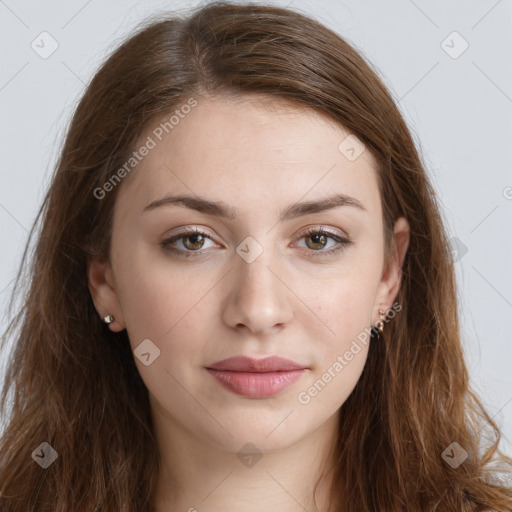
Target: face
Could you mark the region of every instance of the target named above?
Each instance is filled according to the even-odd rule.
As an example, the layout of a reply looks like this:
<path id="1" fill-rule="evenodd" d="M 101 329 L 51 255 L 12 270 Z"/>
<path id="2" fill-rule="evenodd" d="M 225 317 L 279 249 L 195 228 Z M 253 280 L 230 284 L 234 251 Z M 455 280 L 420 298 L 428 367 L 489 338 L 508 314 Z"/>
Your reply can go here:
<path id="1" fill-rule="evenodd" d="M 304 438 L 334 418 L 360 378 L 371 345 L 365 332 L 379 320 L 378 308 L 390 309 L 398 290 L 401 264 L 407 245 L 407 228 L 405 218 L 396 224 L 396 260 L 388 265 L 384 260 L 383 223 L 375 163 L 370 153 L 349 137 L 350 133 L 320 114 L 284 103 L 263 104 L 248 97 L 240 101 L 226 98 L 202 98 L 160 142 L 155 135 L 156 122 L 141 139 L 151 136 L 156 143 L 120 188 L 115 205 L 110 263 L 91 259 L 88 271 L 91 293 L 101 317 L 111 312 L 115 318 L 112 331 L 126 328 L 139 372 L 149 391 L 152 409 L 157 422 L 168 424 L 225 449 L 235 451 L 250 441 L 263 452 L 288 446 Z M 279 373 L 211 369 L 216 363 L 238 355 L 260 360 L 274 355 L 292 361 L 299 369 L 292 371 L 278 364 Z M 316 202 L 345 195 L 345 202 L 325 204 L 314 207 Z M 169 202 L 166 196 L 189 196 L 192 201 Z"/>

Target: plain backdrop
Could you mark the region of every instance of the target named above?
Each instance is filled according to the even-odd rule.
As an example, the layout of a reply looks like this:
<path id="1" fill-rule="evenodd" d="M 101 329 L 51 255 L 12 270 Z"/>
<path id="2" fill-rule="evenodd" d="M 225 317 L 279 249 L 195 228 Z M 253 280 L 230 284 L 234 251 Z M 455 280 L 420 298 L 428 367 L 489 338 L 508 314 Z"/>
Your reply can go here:
<path id="1" fill-rule="evenodd" d="M 438 194 L 456 258 L 463 341 L 472 384 L 503 431 L 505 452 L 512 455 L 512 350 L 510 329 L 512 316 L 512 44 L 512 0 L 463 0 L 447 2 L 440 0 L 308 0 L 266 2 L 307 12 L 351 42 L 372 64 L 390 90 L 408 124 Z M 72 110 L 101 62 L 143 18 L 160 11 L 195 7 L 198 2 L 148 0 L 138 5 L 134 0 L 72 0 L 26 1 L 0 0 L 0 125 L 1 155 L 0 222 L 1 238 L 0 263 L 0 330 L 4 331 L 8 321 L 4 313 L 27 236 L 46 189 Z M 0 366 L 7 364 L 5 353 Z"/>

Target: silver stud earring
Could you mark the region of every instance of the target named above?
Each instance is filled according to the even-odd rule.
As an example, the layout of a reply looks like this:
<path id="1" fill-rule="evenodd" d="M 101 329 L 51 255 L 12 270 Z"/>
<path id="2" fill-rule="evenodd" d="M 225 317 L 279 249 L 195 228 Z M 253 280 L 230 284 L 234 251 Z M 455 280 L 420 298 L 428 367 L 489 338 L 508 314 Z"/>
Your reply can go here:
<path id="1" fill-rule="evenodd" d="M 109 314 L 103 318 L 104 323 L 109 324 L 113 322 L 114 320 L 114 319 L 113 315 Z"/>

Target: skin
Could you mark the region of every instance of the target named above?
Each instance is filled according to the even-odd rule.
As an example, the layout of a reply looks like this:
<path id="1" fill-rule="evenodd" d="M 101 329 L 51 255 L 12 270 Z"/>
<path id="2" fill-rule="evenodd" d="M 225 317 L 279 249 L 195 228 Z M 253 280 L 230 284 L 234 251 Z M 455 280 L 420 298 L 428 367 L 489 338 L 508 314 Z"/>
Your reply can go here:
<path id="1" fill-rule="evenodd" d="M 313 505 L 313 486 L 332 462 L 329 457 L 337 433 L 339 409 L 355 387 L 363 369 L 371 344 L 359 344 L 361 349 L 308 404 L 299 403 L 298 394 L 312 386 L 363 331 L 379 321 L 379 308 L 390 309 L 399 290 L 402 263 L 409 243 L 409 225 L 404 217 L 396 220 L 391 261 L 385 262 L 381 201 L 373 157 L 367 149 L 353 162 L 337 149 L 349 132 L 320 113 L 285 102 L 248 96 L 238 99 L 225 97 L 198 97 L 198 105 L 146 156 L 120 188 L 115 205 L 110 262 L 91 257 L 88 267 L 89 288 L 100 317 L 110 313 L 116 320 L 108 327 L 115 332 L 126 328 L 133 351 L 147 338 L 158 348 L 161 354 L 147 367 L 134 357 L 141 376 L 148 389 L 162 463 L 154 499 L 157 512 L 174 510 L 223 511 L 236 507 L 238 512 L 262 510 L 327 510 L 329 476 L 322 478 Z M 260 358 L 276 354 L 308 367 L 298 381 L 273 397 L 261 399 L 245 398 L 223 388 L 204 367 L 237 354 Z M 167 195 L 180 193 L 221 201 L 238 211 L 237 220 L 224 219 L 177 205 L 168 205 L 143 212 L 144 206 Z M 315 201 L 335 192 L 351 195 L 367 209 L 344 206 L 280 222 L 279 213 L 297 201 Z M 202 251 L 203 255 L 181 258 L 159 246 L 163 240 L 191 226 L 201 228 L 210 238 L 180 238 L 171 246 L 184 252 Z M 334 239 L 303 235 L 308 227 L 322 227 L 353 242 L 332 256 L 319 254 L 340 245 Z M 236 247 L 250 235 L 264 251 L 250 264 L 236 252 Z M 253 465 L 244 465 L 237 454 L 247 442 L 256 446 L 262 457 Z M 157 123 L 153 124 L 141 140 L 145 140 Z"/>

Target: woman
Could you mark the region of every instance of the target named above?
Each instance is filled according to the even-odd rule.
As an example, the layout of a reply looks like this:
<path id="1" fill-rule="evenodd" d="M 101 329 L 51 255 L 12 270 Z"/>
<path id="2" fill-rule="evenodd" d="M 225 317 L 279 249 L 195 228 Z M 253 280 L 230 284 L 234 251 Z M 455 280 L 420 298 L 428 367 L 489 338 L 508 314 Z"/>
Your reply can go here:
<path id="1" fill-rule="evenodd" d="M 7 412 L 7 395 L 13 391 L 12 412 L 1 441 L 0 508 L 5 511 L 227 511 L 421 511 L 512 510 L 512 490 L 493 468 L 509 472 L 512 461 L 498 452 L 499 430 L 470 388 L 461 346 L 453 265 L 437 202 L 406 125 L 383 84 L 360 55 L 340 37 L 318 23 L 289 9 L 214 3 L 188 15 L 150 22 L 118 48 L 96 74 L 75 111 L 57 167 L 39 216 L 41 221 L 26 300 L 5 336 L 15 331 L 15 350 L 9 366 L 1 406 Z"/>

